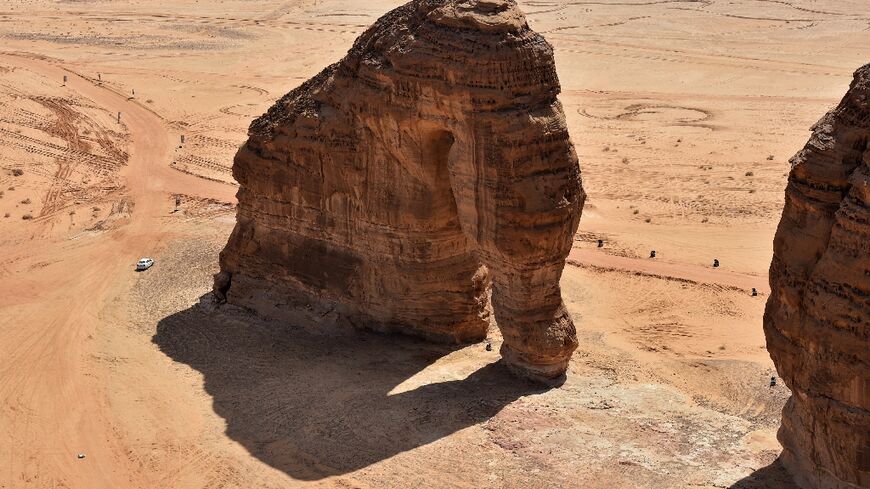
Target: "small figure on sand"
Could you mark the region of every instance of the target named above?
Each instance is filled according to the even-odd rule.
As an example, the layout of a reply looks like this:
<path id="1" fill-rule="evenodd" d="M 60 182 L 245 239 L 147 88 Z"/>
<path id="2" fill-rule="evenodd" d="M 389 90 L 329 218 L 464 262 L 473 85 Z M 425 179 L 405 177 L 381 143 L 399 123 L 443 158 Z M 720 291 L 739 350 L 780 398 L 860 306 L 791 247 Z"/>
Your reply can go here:
<path id="1" fill-rule="evenodd" d="M 652 258 L 656 258 L 656 252 L 655 250 L 651 250 L 650 255 L 649 257 Z"/>
<path id="2" fill-rule="evenodd" d="M 489 340 L 487 340 L 485 346 L 485 350 L 488 351 L 492 351 L 492 346 Z"/>
<path id="3" fill-rule="evenodd" d="M 120 123 L 121 117 L 121 112 L 119 111 L 117 115 L 117 122 Z"/>
<path id="4" fill-rule="evenodd" d="M 770 387 L 775 387 L 777 382 L 776 379 L 776 377 L 771 377 L 770 380 Z"/>
<path id="5" fill-rule="evenodd" d="M 64 75 L 63 78 L 63 85 L 65 86 L 68 80 L 68 79 L 67 75 Z"/>
<path id="6" fill-rule="evenodd" d="M 602 248 L 604 245 L 604 241 L 602 239 L 598 239 L 597 243 L 597 247 L 600 248 Z"/>
<path id="7" fill-rule="evenodd" d="M 718 259 L 714 259 L 713 262 L 713 266 L 714 268 L 718 268 L 720 265 L 719 261 Z"/>
<path id="8" fill-rule="evenodd" d="M 754 286 L 751 290 L 751 294 L 754 298 L 755 297 L 758 295 L 758 292 L 756 288 Z"/>

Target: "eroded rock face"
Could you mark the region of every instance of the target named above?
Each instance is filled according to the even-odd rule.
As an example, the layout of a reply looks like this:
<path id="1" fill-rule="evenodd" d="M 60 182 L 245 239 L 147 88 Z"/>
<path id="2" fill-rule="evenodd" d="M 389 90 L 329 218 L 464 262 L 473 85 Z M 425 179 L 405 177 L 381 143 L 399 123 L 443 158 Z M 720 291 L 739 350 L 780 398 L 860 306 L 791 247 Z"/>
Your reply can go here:
<path id="1" fill-rule="evenodd" d="M 301 320 L 298 311 L 308 308 L 323 328 L 340 325 L 411 334 L 452 343 L 484 339 L 492 311 L 504 337 L 502 357 L 519 373 L 540 379 L 563 375 L 576 344 L 575 329 L 561 299 L 559 280 L 585 202 L 578 163 L 557 95 L 560 91 L 551 46 L 530 28 L 513 0 L 415 0 L 386 14 L 358 38 L 347 56 L 288 94 L 250 126 L 249 139 L 235 157 L 233 173 L 240 184 L 238 222 L 222 255 L 214 287 L 218 296 L 271 317 Z"/>
<path id="2" fill-rule="evenodd" d="M 843 101 L 815 125 L 813 135 L 803 150 L 793 158 L 782 219 L 776 234 L 770 277 L 772 292 L 766 308 L 764 326 L 769 350 L 780 374 L 793 393 L 784 410 L 779 438 L 784 447 L 782 461 L 803 488 L 870 488 L 870 148 L 870 69 L 869 65 L 856 72 L 855 80 Z"/>

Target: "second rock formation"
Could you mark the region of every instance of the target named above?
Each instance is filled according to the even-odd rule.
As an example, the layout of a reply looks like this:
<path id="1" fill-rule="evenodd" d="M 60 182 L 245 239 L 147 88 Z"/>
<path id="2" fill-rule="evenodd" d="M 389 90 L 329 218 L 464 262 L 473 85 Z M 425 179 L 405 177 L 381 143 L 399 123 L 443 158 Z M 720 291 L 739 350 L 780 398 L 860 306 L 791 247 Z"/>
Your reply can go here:
<path id="1" fill-rule="evenodd" d="M 774 242 L 774 256 L 770 270 L 771 293 L 765 313 L 764 327 L 769 351 L 780 374 L 793 394 L 785 406 L 779 438 L 783 446 L 782 461 L 800 486 L 807 489 L 854 489 L 870 487 L 870 146 L 870 64 L 856 72 L 854 82 L 842 102 L 815 125 L 813 135 L 803 150 L 793 158 L 783 214 Z"/>

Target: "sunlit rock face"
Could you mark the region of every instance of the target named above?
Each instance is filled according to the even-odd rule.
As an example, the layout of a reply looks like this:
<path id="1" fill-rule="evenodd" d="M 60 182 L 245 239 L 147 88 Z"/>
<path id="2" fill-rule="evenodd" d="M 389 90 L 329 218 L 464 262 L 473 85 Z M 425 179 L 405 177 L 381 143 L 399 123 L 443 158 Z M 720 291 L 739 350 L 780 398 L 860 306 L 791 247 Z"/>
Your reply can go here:
<path id="1" fill-rule="evenodd" d="M 841 103 L 815 125 L 813 135 L 803 150 L 793 158 L 782 219 L 776 234 L 770 277 L 772 292 L 766 307 L 764 326 L 769 350 L 780 374 L 793 393 L 784 410 L 779 438 L 784 448 L 782 460 L 800 486 L 806 488 L 870 488 L 870 149 L 870 68 L 869 64 L 858 71 L 849 91 Z"/>
<path id="2" fill-rule="evenodd" d="M 308 310 L 322 328 L 350 326 L 381 331 L 406 333 L 451 343 L 483 340 L 492 314 L 503 335 L 502 357 L 517 373 L 539 379 L 560 378 L 577 343 L 573 323 L 562 302 L 559 281 L 585 199 L 578 163 L 557 95 L 560 90 L 551 46 L 529 27 L 513 0 L 415 0 L 386 14 L 357 39 L 347 56 L 283 97 L 250 127 L 249 139 L 235 157 L 233 173 L 240 184 L 238 222 L 221 257 L 214 290 L 219 297 L 271 317 L 300 322 L 299 310 Z"/>

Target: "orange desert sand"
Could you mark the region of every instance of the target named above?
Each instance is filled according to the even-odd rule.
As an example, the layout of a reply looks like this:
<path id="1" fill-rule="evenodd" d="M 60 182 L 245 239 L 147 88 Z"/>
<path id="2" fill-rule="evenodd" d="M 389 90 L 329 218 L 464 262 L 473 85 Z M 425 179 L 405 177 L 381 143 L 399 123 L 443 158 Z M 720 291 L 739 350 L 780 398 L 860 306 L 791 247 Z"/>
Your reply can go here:
<path id="1" fill-rule="evenodd" d="M 246 138 L 247 125 L 279 97 L 343 56 L 359 33 L 400 1 L 35 1 L 0 1 L 0 406 L 0 488 L 470 487 L 480 488 L 787 488 L 775 434 L 788 390 L 768 383 L 776 373 L 765 346 L 762 322 L 773 236 L 781 212 L 789 159 L 809 138 L 809 128 L 846 93 L 854 70 L 870 61 L 870 7 L 866 0 L 677 0 L 519 1 L 531 27 L 553 44 L 568 126 L 580 160 L 588 201 L 561 284 L 580 341 L 563 387 L 549 390 L 514 380 L 497 362 L 500 335 L 491 328 L 492 352 L 480 344 L 454 348 L 367 333 L 331 337 L 265 321 L 239 310 L 210 314 L 211 276 L 234 223 L 236 185 L 230 173 L 234 152 Z M 135 274 L 134 263 L 145 255 L 157 260 L 152 270 Z"/>

